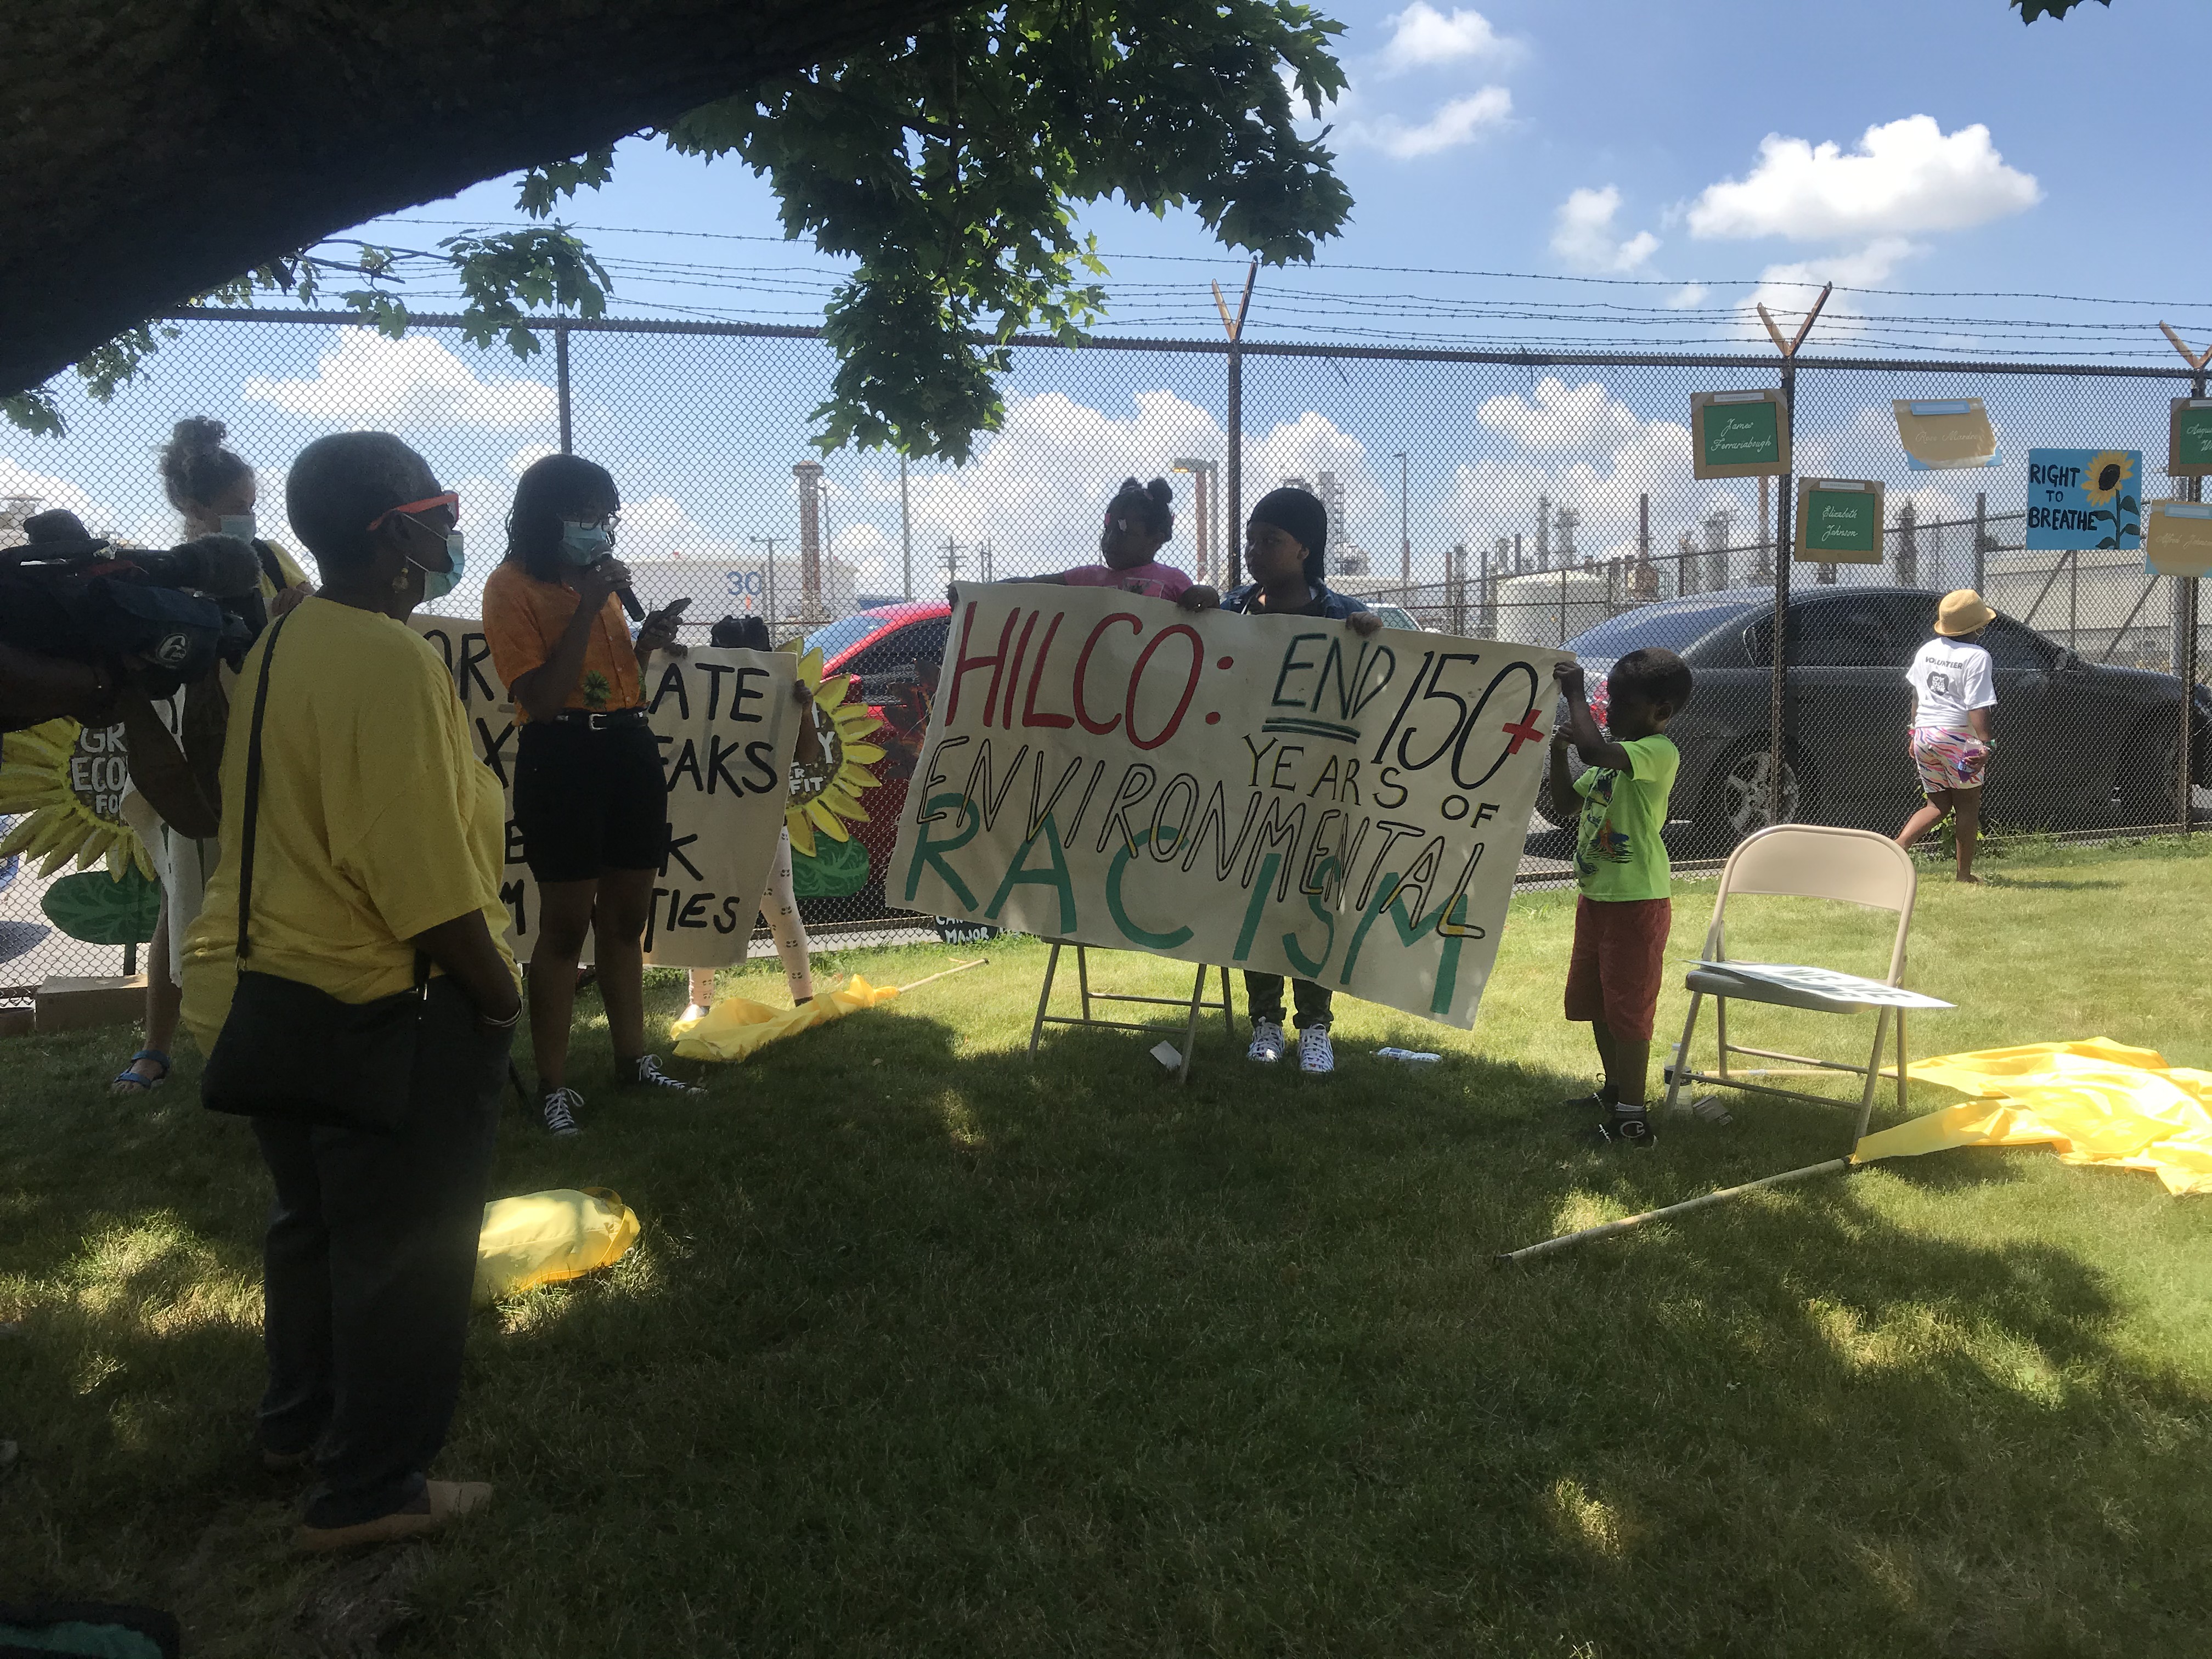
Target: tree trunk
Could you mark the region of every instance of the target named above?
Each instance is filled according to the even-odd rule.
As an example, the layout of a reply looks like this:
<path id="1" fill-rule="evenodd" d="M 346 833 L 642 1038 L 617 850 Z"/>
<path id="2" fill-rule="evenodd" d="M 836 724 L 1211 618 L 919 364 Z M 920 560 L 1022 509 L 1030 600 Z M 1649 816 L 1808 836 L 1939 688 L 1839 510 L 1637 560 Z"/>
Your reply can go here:
<path id="1" fill-rule="evenodd" d="M 951 0 L 16 0 L 0 65 L 0 393 L 33 387 L 94 346 L 202 290 L 359 222 L 436 198 L 520 167 L 575 155 L 770 77 L 904 34 L 956 9 Z"/>

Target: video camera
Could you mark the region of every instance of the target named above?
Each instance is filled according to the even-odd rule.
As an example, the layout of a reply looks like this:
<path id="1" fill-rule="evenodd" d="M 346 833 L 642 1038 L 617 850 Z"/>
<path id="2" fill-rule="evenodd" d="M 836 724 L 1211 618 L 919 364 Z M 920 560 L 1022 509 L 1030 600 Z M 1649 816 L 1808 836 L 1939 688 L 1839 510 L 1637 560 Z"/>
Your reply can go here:
<path id="1" fill-rule="evenodd" d="M 258 549 L 233 537 L 211 535 L 164 550 L 124 548 L 90 536 L 74 514 L 57 508 L 24 520 L 25 544 L 0 550 L 0 641 L 31 653 L 105 665 L 151 698 L 165 697 L 208 673 L 220 659 L 235 669 L 268 620 L 259 586 L 264 568 Z"/>

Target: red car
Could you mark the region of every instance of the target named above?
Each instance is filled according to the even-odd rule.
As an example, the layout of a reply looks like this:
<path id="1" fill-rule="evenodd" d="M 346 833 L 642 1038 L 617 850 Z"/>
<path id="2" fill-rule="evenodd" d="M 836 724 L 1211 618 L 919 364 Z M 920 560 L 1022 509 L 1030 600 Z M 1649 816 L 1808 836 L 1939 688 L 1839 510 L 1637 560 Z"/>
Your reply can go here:
<path id="1" fill-rule="evenodd" d="M 864 611 L 821 628 L 805 638 L 806 649 L 822 651 L 825 675 L 845 673 L 854 677 L 848 697 L 878 709 L 886 723 L 874 741 L 889 752 L 872 769 L 881 786 L 864 794 L 869 820 L 852 826 L 854 841 L 867 854 L 865 877 L 854 860 L 794 855 L 794 886 L 807 921 L 822 922 L 871 920 L 900 907 L 884 893 L 907 789 L 927 733 L 935 690 L 934 665 L 943 659 L 949 631 L 950 606 L 941 601 L 894 604 Z"/>

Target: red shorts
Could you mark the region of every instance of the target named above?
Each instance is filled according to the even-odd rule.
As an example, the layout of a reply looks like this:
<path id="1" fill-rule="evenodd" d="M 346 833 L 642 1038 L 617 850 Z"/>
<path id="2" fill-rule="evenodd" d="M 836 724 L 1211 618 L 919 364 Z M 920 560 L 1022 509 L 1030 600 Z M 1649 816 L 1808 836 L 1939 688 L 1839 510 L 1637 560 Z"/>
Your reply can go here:
<path id="1" fill-rule="evenodd" d="M 1664 952 L 1671 926 L 1671 899 L 1595 902 L 1583 896 L 1578 898 L 1574 939 L 1565 995 L 1565 1018 L 1571 1021 L 1602 1021 L 1613 1036 L 1629 1041 L 1649 1041 L 1652 1036 L 1656 1006 L 1664 972 Z"/>

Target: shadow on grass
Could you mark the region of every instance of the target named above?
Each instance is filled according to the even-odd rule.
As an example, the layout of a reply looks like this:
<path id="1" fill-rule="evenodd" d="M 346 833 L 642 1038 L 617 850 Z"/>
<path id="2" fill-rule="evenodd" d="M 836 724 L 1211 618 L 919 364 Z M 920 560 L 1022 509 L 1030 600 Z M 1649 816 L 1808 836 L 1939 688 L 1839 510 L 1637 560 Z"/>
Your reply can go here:
<path id="1" fill-rule="evenodd" d="M 1832 1154 L 1844 1131 L 1830 1115 L 1754 1106 L 1733 1130 L 1669 1121 L 1648 1156 L 1580 1150 L 1550 1107 L 1576 1080 L 1552 1069 L 1457 1054 L 1414 1072 L 1351 1051 L 1329 1080 L 1249 1066 L 1214 1023 L 1182 1089 L 1126 1033 L 1052 1032 L 1038 1058 L 970 1038 L 981 1012 L 1008 1033 L 1022 987 L 975 984 L 957 1025 L 921 1006 L 854 1016 L 714 1074 L 704 1099 L 594 1093 L 583 1139 L 557 1144 L 507 1127 L 497 1188 L 612 1185 L 647 1218 L 641 1247 L 613 1271 L 480 1316 L 447 1471 L 501 1483 L 496 1508 L 422 1558 L 386 1649 L 428 1655 L 1302 1651 L 1829 1654 L 2183 1652 L 2209 1512 L 2199 1483 L 2171 1478 L 2212 1425 L 2205 1388 L 2126 1334 L 2106 1273 L 2021 1228 L 1985 1243 L 1947 1226 L 1945 1204 L 2000 1200 L 2027 1164 L 1928 1159 L 1748 1200 L 1518 1272 L 1492 1267 L 1495 1250 Z M 0 1131 L 25 1173 L 6 1209 L 0 1294 L 27 1299 L 26 1355 L 0 1399 L 32 1450 L 0 1504 L 0 1577 L 179 1605 L 204 1655 L 277 1652 L 340 1571 L 281 1558 L 282 1498 L 243 1460 L 258 1351 L 249 1322 L 210 1322 L 182 1372 L 158 1312 L 206 1279 L 252 1275 L 259 1179 L 250 1146 L 198 1113 L 88 1112 L 52 1123 L 9 1108 Z M 173 1254 L 84 1269 L 85 1238 L 161 1212 Z M 108 1287 L 56 1313 L 56 1284 Z"/>

